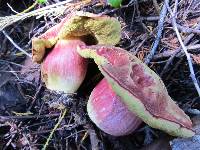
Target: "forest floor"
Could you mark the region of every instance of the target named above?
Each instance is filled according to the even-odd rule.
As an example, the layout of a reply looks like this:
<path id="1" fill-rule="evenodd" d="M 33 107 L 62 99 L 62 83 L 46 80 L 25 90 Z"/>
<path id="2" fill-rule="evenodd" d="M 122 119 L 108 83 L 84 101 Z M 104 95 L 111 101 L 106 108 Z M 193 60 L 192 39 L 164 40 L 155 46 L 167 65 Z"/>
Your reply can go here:
<path id="1" fill-rule="evenodd" d="M 169 1 L 155 0 L 124 0 L 120 8 L 113 8 L 107 5 L 105 1 L 100 2 L 96 0 L 86 3 L 75 1 L 47 9 L 50 5 L 62 3 L 58 0 L 48 0 L 44 5 L 31 0 L 0 0 L 0 149 L 42 149 L 49 139 L 48 149 L 68 149 L 131 150 L 138 149 L 147 150 L 189 149 L 188 145 L 184 147 L 176 145 L 178 139 L 172 140 L 175 138 L 161 131 L 154 129 L 143 123 L 135 132 L 130 135 L 121 137 L 115 137 L 107 134 L 98 129 L 90 120 L 87 114 L 86 109 L 87 99 L 91 91 L 102 78 L 97 69 L 93 71 L 92 76 L 86 78 L 83 84 L 76 94 L 66 94 L 48 90 L 41 80 L 40 73 L 40 65 L 32 63 L 31 58 L 31 39 L 38 36 L 54 25 L 60 22 L 66 14 L 76 10 L 81 10 L 98 14 L 103 14 L 115 17 L 119 20 L 122 26 L 122 36 L 120 42 L 117 46 L 125 49 L 135 55 L 144 62 L 162 78 L 172 99 L 190 116 L 198 127 L 200 110 L 200 103 L 198 82 L 200 75 L 200 0 L 173 0 Z M 63 114 L 63 112 L 56 108 L 57 105 L 64 105 L 67 111 L 59 126 L 53 131 L 54 128 Z M 196 149 L 200 148 L 200 141 L 195 142 L 193 138 L 193 148 Z M 38 13 L 37 10 L 47 8 Z M 54 133 L 50 139 L 49 138 L 50 133 Z M 181 38 L 176 38 L 178 33 Z M 94 68 L 93 63 L 89 67 Z M 181 145 L 180 139 L 177 144 Z M 168 10 L 172 8 L 172 13 Z M 182 142 L 187 144 L 187 140 Z M 34 10 L 36 12 L 30 15 Z M 177 26 L 178 32 L 175 31 Z M 22 14 L 15 15 L 20 12 Z M 179 43 L 183 41 L 182 45 Z"/>

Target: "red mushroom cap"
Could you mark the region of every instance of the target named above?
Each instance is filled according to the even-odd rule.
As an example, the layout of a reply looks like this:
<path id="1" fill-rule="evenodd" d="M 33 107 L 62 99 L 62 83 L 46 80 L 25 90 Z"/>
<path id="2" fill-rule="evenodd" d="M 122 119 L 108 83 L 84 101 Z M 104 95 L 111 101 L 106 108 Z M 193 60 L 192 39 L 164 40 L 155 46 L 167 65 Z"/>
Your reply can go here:
<path id="1" fill-rule="evenodd" d="M 152 127 L 157 128 L 163 130 L 168 133 L 175 136 L 186 137 L 190 137 L 195 134 L 192 129 L 192 123 L 190 119 L 175 103 L 168 94 L 167 90 L 164 84 L 158 75 L 154 72 L 147 66 L 143 63 L 135 56 L 127 51 L 120 48 L 108 46 L 90 46 L 85 48 L 77 49 L 80 55 L 86 58 L 93 58 L 104 76 L 112 87 L 116 94 L 119 95 L 128 108 L 144 121 L 146 123 Z"/>

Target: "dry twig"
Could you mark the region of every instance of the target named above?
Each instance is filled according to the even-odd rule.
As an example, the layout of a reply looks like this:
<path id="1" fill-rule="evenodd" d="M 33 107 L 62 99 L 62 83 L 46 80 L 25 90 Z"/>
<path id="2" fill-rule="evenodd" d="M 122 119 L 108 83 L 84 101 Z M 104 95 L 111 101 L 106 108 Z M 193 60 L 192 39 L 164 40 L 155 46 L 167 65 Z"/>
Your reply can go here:
<path id="1" fill-rule="evenodd" d="M 153 60 L 164 58 L 172 56 L 171 57 L 174 55 L 178 54 L 179 52 L 183 53 L 181 51 L 181 47 L 180 47 L 174 51 L 165 51 L 162 53 L 158 54 L 153 57 Z M 191 34 L 187 36 L 184 40 L 184 45 L 187 45 L 192 38 L 194 37 L 194 33 L 191 33 Z M 193 29 L 198 30 L 200 29 L 200 23 L 198 23 L 198 25 Z"/>
<path id="2" fill-rule="evenodd" d="M 157 0 L 153 0 L 153 4 L 156 10 L 156 13 L 159 14 L 160 12 L 160 10 Z"/>
<path id="3" fill-rule="evenodd" d="M 61 114 L 57 123 L 54 127 L 47 140 L 45 144 L 42 149 L 42 150 L 46 150 L 47 146 L 48 146 L 49 142 L 51 139 L 55 131 L 58 127 L 66 114 L 67 110 L 68 109 L 64 109 L 63 113 L 61 113 L 62 115 Z"/>
<path id="4" fill-rule="evenodd" d="M 31 54 L 28 53 L 17 45 L 9 35 L 3 30 L 4 31 L 2 31 L 5 36 L 13 45 L 13 46 L 23 53 L 29 57 L 31 57 Z"/>
<path id="5" fill-rule="evenodd" d="M 150 64 L 149 63 L 153 57 L 159 44 L 161 36 L 162 36 L 162 34 L 164 23 L 165 17 L 167 13 L 167 11 L 166 4 L 163 5 L 160 15 L 160 18 L 158 22 L 158 29 L 156 38 L 153 44 L 153 46 L 148 56 L 146 57 L 145 62 L 146 64 Z M 165 0 L 168 2 L 169 2 L 169 0 Z"/>
<path id="6" fill-rule="evenodd" d="M 187 49 L 183 42 L 180 34 L 178 30 L 177 23 L 176 25 L 176 20 L 175 15 L 176 17 L 176 11 L 172 12 L 172 11 L 168 3 L 168 0 L 165 0 L 165 4 L 167 7 L 168 11 L 169 11 L 172 18 L 172 22 L 173 28 L 176 33 L 178 39 L 185 54 L 188 62 L 191 75 L 190 75 L 197 91 L 197 92 L 200 97 L 200 88 L 197 80 L 195 74 L 192 63 L 191 57 L 187 50 Z M 175 5 L 174 11 L 175 10 L 177 10 L 177 6 L 179 5 Z M 175 4 L 177 4 L 177 0 L 176 0 Z"/>
<path id="7" fill-rule="evenodd" d="M 177 25 L 178 30 L 179 29 L 184 33 L 194 33 L 200 35 L 200 30 L 196 29 L 194 29 L 187 27 L 182 26 L 178 24 Z"/>

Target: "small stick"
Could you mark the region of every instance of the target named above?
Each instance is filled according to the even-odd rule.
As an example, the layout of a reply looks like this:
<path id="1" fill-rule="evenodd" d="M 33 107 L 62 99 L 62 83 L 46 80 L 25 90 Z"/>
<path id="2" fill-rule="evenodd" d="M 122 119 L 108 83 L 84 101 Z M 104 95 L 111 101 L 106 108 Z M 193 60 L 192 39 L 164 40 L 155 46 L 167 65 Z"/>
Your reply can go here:
<path id="1" fill-rule="evenodd" d="M 162 34 L 164 23 L 165 17 L 167 13 L 167 9 L 166 4 L 164 4 L 160 13 L 160 18 L 158 22 L 158 29 L 156 38 L 153 44 L 153 46 L 150 52 L 146 58 L 145 61 L 146 64 L 149 64 L 155 53 L 159 44 L 161 36 L 162 36 Z M 169 0 L 167 0 L 165 1 L 169 2 Z"/>
<path id="2" fill-rule="evenodd" d="M 13 46 L 23 53 L 29 57 L 31 57 L 31 55 L 17 45 L 9 35 L 3 30 L 2 31 L 5 36 L 13 45 Z"/>
<path id="3" fill-rule="evenodd" d="M 182 26 L 178 24 L 177 25 L 178 30 L 179 29 L 184 33 L 194 33 L 200 35 L 200 30 L 196 29 L 194 29 L 187 27 Z"/>
<path id="4" fill-rule="evenodd" d="M 177 53 L 181 52 L 182 54 L 181 49 L 181 47 L 180 47 L 174 51 L 166 51 L 162 53 L 158 54 L 153 57 L 154 60 L 159 59 L 166 57 L 169 57 L 175 54 L 176 53 Z M 187 37 L 186 37 L 184 41 L 184 45 L 187 45 L 192 38 L 194 37 L 194 33 L 189 34 Z M 193 29 L 198 30 L 200 29 L 200 21 L 197 26 Z"/>
<path id="5" fill-rule="evenodd" d="M 140 16 L 140 18 L 136 18 L 135 22 L 136 20 L 136 22 L 140 22 L 140 20 L 145 21 L 156 21 L 160 19 L 160 17 L 158 16 L 147 16 L 149 17 Z"/>
<path id="6" fill-rule="evenodd" d="M 197 109 L 193 109 L 191 108 L 186 111 L 190 113 L 190 114 L 199 115 L 200 115 L 200 111 Z"/>
<path id="7" fill-rule="evenodd" d="M 5 120 L 3 121 L 7 120 L 6 121 L 8 120 L 15 119 L 32 119 L 37 118 L 38 120 L 38 118 L 55 117 L 59 116 L 59 113 L 54 113 L 54 114 L 40 115 L 36 115 L 22 116 L 0 116 L 0 121 Z"/>
<path id="8" fill-rule="evenodd" d="M 17 15 L 21 15 L 29 11 L 35 7 L 38 3 L 38 0 L 36 0 L 31 6 L 21 12 L 16 14 Z"/>
<path id="9" fill-rule="evenodd" d="M 157 0 L 153 0 L 153 4 L 155 8 L 157 14 L 161 13 L 160 12 L 160 10 Z"/>
<path id="10" fill-rule="evenodd" d="M 30 105 L 27 110 L 27 112 L 29 112 L 33 106 L 37 98 L 40 93 L 42 88 L 42 84 L 40 84 L 37 91 L 36 92 Z"/>
<path id="11" fill-rule="evenodd" d="M 52 137 L 55 131 L 58 127 L 63 119 L 67 111 L 67 109 L 64 109 L 64 112 L 60 114 L 63 114 L 61 115 L 60 115 L 59 119 L 57 123 L 54 127 L 49 136 L 45 144 L 42 149 L 42 150 L 46 150 L 50 140 Z"/>
<path id="12" fill-rule="evenodd" d="M 200 44 L 195 44 L 197 45 L 189 45 L 188 44 L 187 49 L 190 50 L 200 49 Z"/>
<path id="13" fill-rule="evenodd" d="M 176 56 L 176 55 L 178 52 L 178 51 L 172 55 L 171 56 L 165 65 L 161 73 L 160 74 L 161 78 L 162 77 L 168 68 L 170 64 L 171 64 L 173 60 Z"/>
<path id="14" fill-rule="evenodd" d="M 197 92 L 200 97 L 200 88 L 198 84 L 198 82 L 195 75 L 193 67 L 191 58 L 189 53 L 188 52 L 186 47 L 183 42 L 180 34 L 178 30 L 178 28 L 176 23 L 175 12 L 174 14 L 169 6 L 168 1 L 169 0 L 165 0 L 165 3 L 167 7 L 168 11 L 169 11 L 172 18 L 172 22 L 173 28 L 176 33 L 178 39 L 185 54 L 189 65 L 190 73 L 191 73 L 190 75 L 197 91 Z"/>

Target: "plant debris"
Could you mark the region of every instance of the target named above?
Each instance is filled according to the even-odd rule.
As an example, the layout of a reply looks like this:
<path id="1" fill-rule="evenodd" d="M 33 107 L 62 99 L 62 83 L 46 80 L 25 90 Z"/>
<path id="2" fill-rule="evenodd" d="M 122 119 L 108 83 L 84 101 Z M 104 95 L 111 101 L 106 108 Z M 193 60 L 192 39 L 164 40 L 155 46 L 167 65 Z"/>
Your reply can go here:
<path id="1" fill-rule="evenodd" d="M 119 8 L 114 8 L 108 5 L 107 1 L 89 0 L 80 1 L 76 0 L 58 1 L 49 0 L 45 3 L 38 3 L 34 5 L 35 1 L 26 0 L 18 1 L 5 0 L 4 2 L 0 2 L 0 101 L 0 149 L 42 149 L 52 131 L 58 122 L 59 124 L 48 143 L 47 149 L 97 149 L 101 150 L 112 149 L 120 150 L 145 149 L 156 143 L 161 139 L 161 143 L 170 144 L 172 149 L 184 149 L 183 145 L 191 146 L 190 150 L 199 148 L 199 139 L 193 139 L 191 144 L 191 139 L 175 139 L 160 131 L 143 124 L 131 135 L 120 137 L 114 137 L 105 133 L 97 128 L 89 119 L 86 109 L 88 98 L 92 90 L 103 77 L 92 61 L 88 63 L 88 70 L 93 70 L 86 73 L 86 78 L 77 92 L 69 94 L 48 90 L 41 81 L 39 65 L 27 63 L 28 58 L 31 54 L 31 39 L 35 38 L 44 33 L 53 26 L 59 24 L 61 20 L 72 12 L 78 11 L 89 12 L 100 15 L 107 15 L 116 19 L 120 22 L 122 29 L 120 42 L 116 46 L 124 49 L 135 55 L 142 61 L 147 63 L 150 68 L 160 76 L 167 88 L 169 94 L 179 107 L 183 109 L 186 114 L 193 118 L 200 115 L 199 81 L 200 71 L 199 73 L 200 37 L 200 4 L 198 0 L 184 0 L 180 1 L 176 0 L 123 0 Z M 58 121 L 63 112 L 57 108 L 66 108 L 66 114 L 60 122 Z M 199 136 L 199 132 L 196 132 L 195 138 Z"/>

